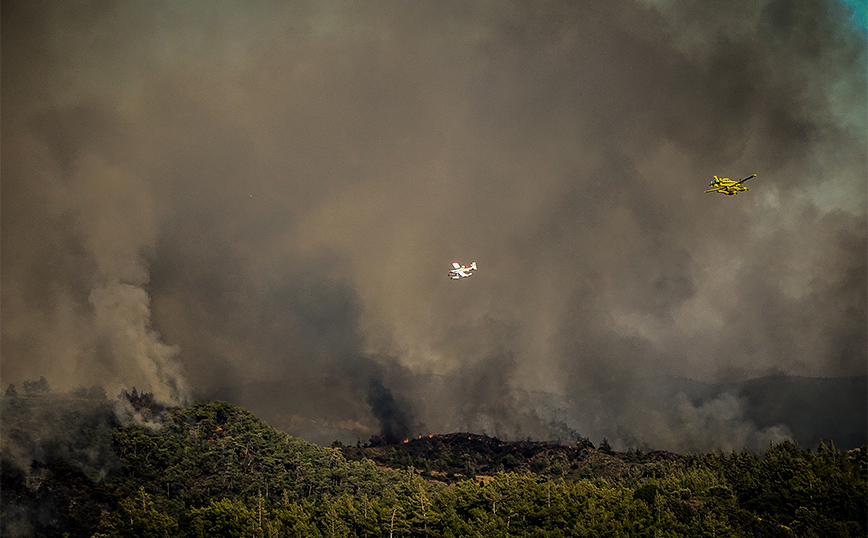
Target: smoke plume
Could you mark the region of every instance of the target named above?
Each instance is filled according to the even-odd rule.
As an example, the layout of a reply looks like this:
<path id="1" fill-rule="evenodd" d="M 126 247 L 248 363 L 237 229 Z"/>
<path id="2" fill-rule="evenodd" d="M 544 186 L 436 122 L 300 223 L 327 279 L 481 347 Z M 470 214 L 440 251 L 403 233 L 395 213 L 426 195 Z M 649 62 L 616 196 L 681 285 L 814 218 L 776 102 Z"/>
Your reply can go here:
<path id="1" fill-rule="evenodd" d="M 58 391 L 101 383 L 110 395 L 132 385 L 169 405 L 216 396 L 244 406 L 277 426 L 320 443 L 471 429 L 508 438 L 551 438 L 574 432 L 621 447 L 644 444 L 676 451 L 759 446 L 799 430 L 797 423 L 757 423 L 752 401 L 729 384 L 773 376 L 828 378 L 866 375 L 866 172 L 866 29 L 842 0 L 638 1 L 379 2 L 375 4 L 265 1 L 249 4 L 54 3 L 6 2 L 2 14 L 2 158 L 0 372 L 4 385 L 45 376 Z M 740 179 L 754 173 L 748 192 L 730 197 L 702 193 L 713 175 Z M 453 260 L 480 264 L 473 278 L 452 281 L 443 275 Z M 699 396 L 665 381 L 675 376 L 719 389 Z M 834 410 L 853 422 L 864 416 L 844 407 Z"/>

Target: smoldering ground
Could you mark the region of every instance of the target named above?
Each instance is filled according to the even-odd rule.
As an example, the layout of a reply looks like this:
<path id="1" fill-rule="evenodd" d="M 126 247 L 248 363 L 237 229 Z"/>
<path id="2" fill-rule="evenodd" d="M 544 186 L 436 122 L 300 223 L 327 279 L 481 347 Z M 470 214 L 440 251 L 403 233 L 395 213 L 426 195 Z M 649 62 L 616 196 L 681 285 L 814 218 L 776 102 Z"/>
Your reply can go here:
<path id="1" fill-rule="evenodd" d="M 841 1 L 704 2 L 380 2 L 376 6 L 329 3 L 188 4 L 156 7 L 149 3 L 5 4 L 2 14 L 2 319 L 2 379 L 9 383 L 44 375 L 57 387 L 103 383 L 109 393 L 134 385 L 170 403 L 221 395 L 315 441 L 472 429 L 507 437 L 557 435 L 552 416 L 569 430 L 622 445 L 643 442 L 674 450 L 764 444 L 794 429 L 788 424 L 759 425 L 736 390 L 692 401 L 659 380 L 673 374 L 713 384 L 776 375 L 820 377 L 866 374 L 866 37 Z M 750 192 L 731 198 L 702 193 L 710 177 L 751 175 Z M 480 263 L 475 277 L 452 282 L 443 275 L 451 260 Z"/>

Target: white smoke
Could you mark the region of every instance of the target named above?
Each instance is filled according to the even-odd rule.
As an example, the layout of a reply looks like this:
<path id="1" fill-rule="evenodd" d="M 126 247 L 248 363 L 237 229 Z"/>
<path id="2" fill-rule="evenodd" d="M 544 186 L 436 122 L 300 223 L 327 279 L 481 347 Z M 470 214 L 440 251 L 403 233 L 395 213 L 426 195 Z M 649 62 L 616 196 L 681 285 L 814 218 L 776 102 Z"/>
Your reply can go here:
<path id="1" fill-rule="evenodd" d="M 85 154 L 78 159 L 67 183 L 59 183 L 57 204 L 74 218 L 80 238 L 95 264 L 88 301 L 92 309 L 92 340 L 82 349 L 78 350 L 79 362 L 84 364 L 86 370 L 102 369 L 102 382 L 110 392 L 132 387 L 152 393 L 158 402 L 166 404 L 182 404 L 189 400 L 189 389 L 177 357 L 178 347 L 165 344 L 152 326 L 150 298 L 145 288 L 150 278 L 145 254 L 153 248 L 156 234 L 155 211 L 147 184 L 135 178 L 129 167 L 119 168 L 97 155 Z M 108 351 L 100 356 L 99 350 Z"/>
<path id="2" fill-rule="evenodd" d="M 111 354 L 118 362 L 128 362 L 136 367 L 135 375 L 144 381 L 139 387 L 150 389 L 157 401 L 165 403 L 182 403 L 187 401 L 189 391 L 179 363 L 176 359 L 179 348 L 162 343 L 158 334 L 150 328 L 150 299 L 145 291 L 140 287 L 115 281 L 111 281 L 93 289 L 89 298 L 95 312 L 95 326 L 99 338 L 103 338 L 110 343 Z"/>
<path id="3" fill-rule="evenodd" d="M 772 443 L 779 443 L 794 437 L 786 425 L 776 425 L 764 428 L 759 428 L 746 418 L 746 400 L 728 392 L 696 405 L 689 401 L 683 393 L 677 396 L 676 412 L 673 419 L 677 423 L 671 432 L 682 444 L 683 450 L 697 452 L 711 448 L 724 451 L 739 450 L 746 448 L 754 450 L 764 450 Z"/>

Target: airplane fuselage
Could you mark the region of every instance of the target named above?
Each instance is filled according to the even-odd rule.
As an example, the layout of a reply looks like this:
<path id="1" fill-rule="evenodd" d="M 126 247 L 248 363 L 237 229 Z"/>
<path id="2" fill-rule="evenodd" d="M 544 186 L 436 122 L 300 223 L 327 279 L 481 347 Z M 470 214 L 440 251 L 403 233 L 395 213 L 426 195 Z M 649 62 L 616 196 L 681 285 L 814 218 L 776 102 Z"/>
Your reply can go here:
<path id="1" fill-rule="evenodd" d="M 713 180 L 709 183 L 710 189 L 705 191 L 706 193 L 715 192 L 730 196 L 737 194 L 739 192 L 749 191 L 747 187 L 743 185 L 744 182 L 756 176 L 756 174 L 752 175 L 739 181 L 735 181 L 728 178 L 719 178 L 715 175 Z"/>
<path id="2" fill-rule="evenodd" d="M 463 266 L 456 262 L 452 262 L 453 268 L 446 274 L 452 279 L 456 279 L 466 278 L 472 276 L 472 271 L 477 271 L 476 262 L 472 262 L 470 266 Z"/>

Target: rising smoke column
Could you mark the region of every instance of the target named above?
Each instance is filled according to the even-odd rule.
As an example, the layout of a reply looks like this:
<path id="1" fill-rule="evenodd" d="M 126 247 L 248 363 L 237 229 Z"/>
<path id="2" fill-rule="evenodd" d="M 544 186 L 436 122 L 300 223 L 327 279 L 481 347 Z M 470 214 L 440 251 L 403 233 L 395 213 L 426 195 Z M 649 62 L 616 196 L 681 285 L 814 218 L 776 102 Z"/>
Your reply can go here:
<path id="1" fill-rule="evenodd" d="M 40 8 L 12 3 L 4 7 L 3 19 L 4 107 L 2 210 L 3 378 L 11 383 L 45 375 L 56 390 L 100 384 L 110 393 L 135 386 L 169 405 L 187 402 L 190 393 L 174 346 L 166 344 L 153 328 L 149 291 L 149 254 L 153 251 L 158 229 L 156 205 L 148 179 L 135 158 L 136 131 L 105 96 L 96 79 L 90 78 L 91 88 L 83 88 L 76 68 L 69 68 L 65 54 L 81 45 L 80 35 L 58 35 Z M 85 34 L 94 27 L 86 23 L 80 30 Z"/>
<path id="2" fill-rule="evenodd" d="M 56 175 L 44 177 L 45 197 L 19 201 L 26 206 L 42 205 L 50 225 L 61 222 L 68 224 L 62 240 L 75 245 L 72 256 L 83 271 L 72 276 L 79 280 L 59 283 L 58 289 L 33 290 L 47 295 L 44 331 L 66 340 L 39 342 L 29 353 L 45 353 L 44 362 L 36 362 L 33 376 L 43 368 L 48 376 L 64 371 L 55 365 L 75 366 L 68 378 L 55 382 L 62 387 L 75 383 L 86 385 L 98 382 L 114 393 L 124 387 L 137 386 L 140 390 L 152 392 L 157 400 L 166 404 L 181 404 L 189 399 L 189 390 L 177 357 L 178 349 L 163 342 L 159 334 L 152 328 L 150 298 L 146 289 L 149 279 L 147 255 L 155 240 L 154 209 L 146 185 L 122 168 L 107 162 L 101 155 L 83 152 L 69 156 L 69 163 L 54 170 Z M 47 251 L 56 245 L 39 244 L 25 246 L 31 256 L 25 269 L 41 272 L 40 263 L 50 267 L 59 254 Z M 6 355 L 20 353 L 18 335 L 7 335 Z M 14 288 L 3 286 L 11 304 L 23 299 Z M 5 231 L 15 234 L 21 225 L 13 218 Z M 47 159 L 56 158 L 37 145 L 34 149 Z M 13 278 L 21 276 L 14 268 L 10 272 Z M 19 179 L 13 175 L 6 184 Z M 64 334 L 67 323 L 69 332 Z"/>

